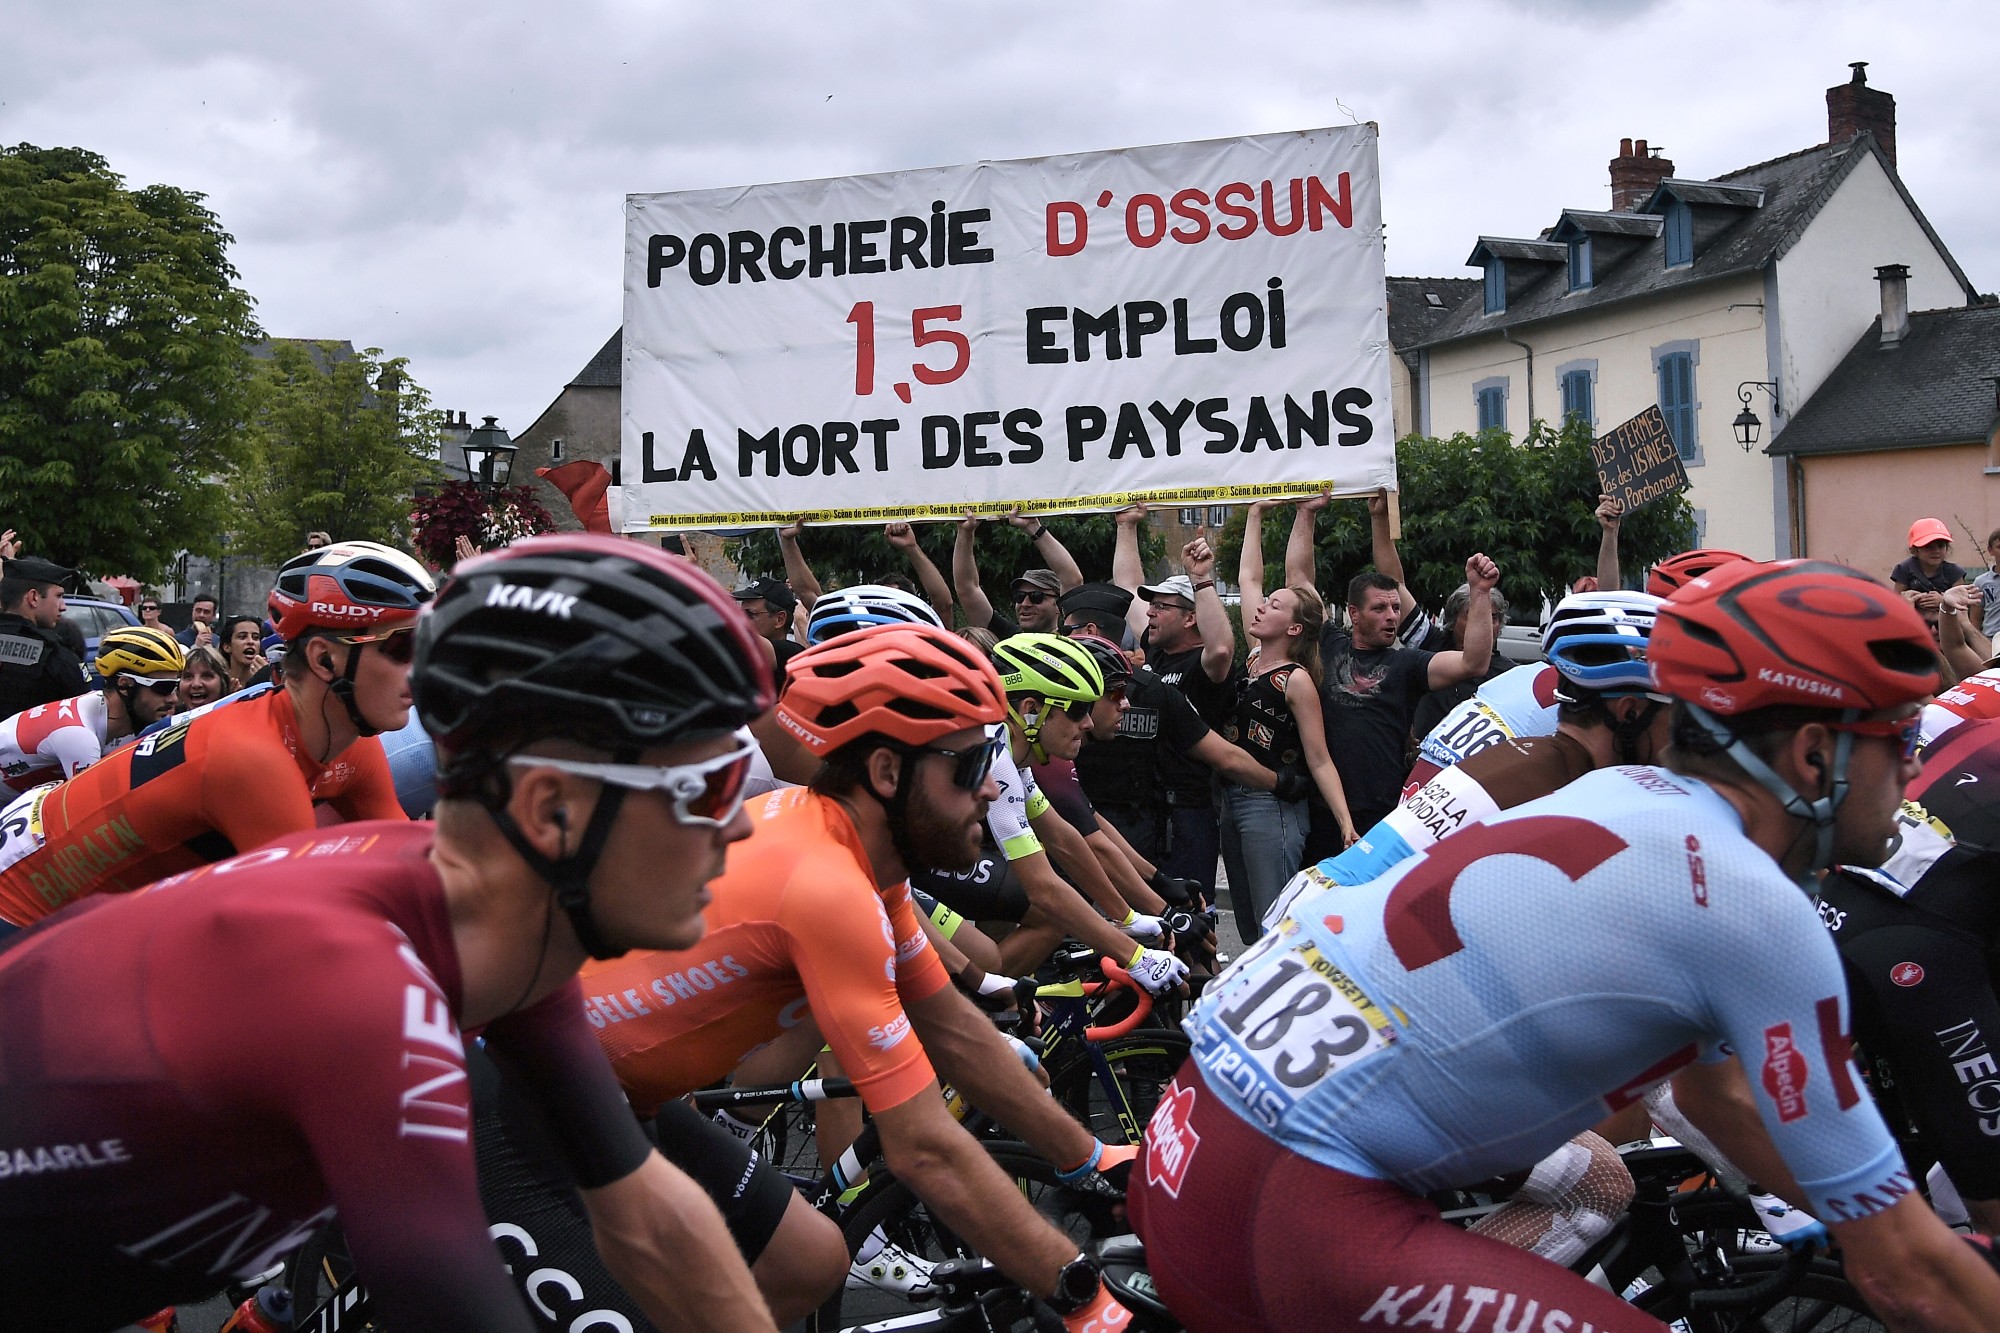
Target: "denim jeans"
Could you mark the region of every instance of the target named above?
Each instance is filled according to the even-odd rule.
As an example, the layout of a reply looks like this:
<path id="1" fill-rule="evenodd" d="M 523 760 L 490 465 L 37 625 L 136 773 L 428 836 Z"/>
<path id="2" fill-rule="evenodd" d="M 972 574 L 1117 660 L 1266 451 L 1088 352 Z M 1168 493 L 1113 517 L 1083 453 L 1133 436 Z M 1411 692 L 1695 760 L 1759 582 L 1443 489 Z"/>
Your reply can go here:
<path id="1" fill-rule="evenodd" d="M 1241 936 L 1246 945 L 1263 935 L 1261 919 L 1293 876 L 1302 868 L 1309 815 L 1306 801 L 1280 802 L 1273 794 L 1229 784 L 1224 786 L 1221 815 L 1221 842 L 1232 895 L 1232 903 Z"/>
<path id="2" fill-rule="evenodd" d="M 1201 885 L 1204 893 L 1212 899 L 1215 889 L 1218 851 L 1218 814 L 1213 806 L 1172 806 L 1169 811 L 1169 847 L 1164 857 L 1155 864 L 1169 876 L 1192 879 Z"/>

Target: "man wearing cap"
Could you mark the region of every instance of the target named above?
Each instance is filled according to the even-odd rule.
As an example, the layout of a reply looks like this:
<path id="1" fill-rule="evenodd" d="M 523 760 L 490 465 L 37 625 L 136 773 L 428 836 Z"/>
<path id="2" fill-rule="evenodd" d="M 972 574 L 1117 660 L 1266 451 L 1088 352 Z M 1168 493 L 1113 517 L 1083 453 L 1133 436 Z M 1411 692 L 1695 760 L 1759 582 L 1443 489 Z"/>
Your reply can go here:
<path id="1" fill-rule="evenodd" d="M 0 717 L 7 717 L 44 703 L 75 697 L 87 689 L 82 659 L 60 643 L 54 632 L 65 606 L 64 588 L 76 578 L 75 571 L 36 557 L 19 557 L 0 563 Z"/>
<path id="2" fill-rule="evenodd" d="M 776 678 L 781 691 L 785 678 L 786 662 L 804 647 L 790 637 L 793 613 L 798 605 L 798 598 L 784 581 L 768 576 L 761 576 L 736 589 L 733 595 L 757 632 L 772 645 Z"/>
<path id="3" fill-rule="evenodd" d="M 1060 633 L 1059 596 L 1083 583 L 1081 571 L 1062 543 L 1041 521 L 1016 507 L 1006 518 L 1006 522 L 1027 534 L 1047 566 L 1027 570 L 1009 585 L 1014 614 L 1011 618 L 995 609 L 982 588 L 972 545 L 982 517 L 969 512 L 959 523 L 952 559 L 953 584 L 968 625 L 985 627 L 1002 639 L 1021 632 Z"/>

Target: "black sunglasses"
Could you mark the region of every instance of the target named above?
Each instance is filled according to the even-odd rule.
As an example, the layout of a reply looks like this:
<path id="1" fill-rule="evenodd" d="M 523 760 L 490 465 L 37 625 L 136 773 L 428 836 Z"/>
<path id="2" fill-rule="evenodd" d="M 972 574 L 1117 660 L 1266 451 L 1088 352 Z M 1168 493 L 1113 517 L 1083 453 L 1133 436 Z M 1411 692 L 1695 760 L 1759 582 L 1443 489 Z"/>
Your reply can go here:
<path id="1" fill-rule="evenodd" d="M 405 626 L 378 633 L 334 636 L 337 642 L 353 646 L 374 645 L 386 660 L 399 665 L 411 663 L 414 655 L 414 626 Z"/>
<path id="2" fill-rule="evenodd" d="M 956 750 L 939 747 L 916 747 L 915 754 L 948 757 L 955 761 L 952 779 L 955 786 L 970 792 L 975 792 L 984 785 L 1000 753 L 1008 745 L 1004 727 L 997 726 L 990 731 L 985 740 L 978 745 Z"/>
<path id="3" fill-rule="evenodd" d="M 1016 592 L 1014 597 L 1015 605 L 1024 604 L 1038 606 L 1049 600 L 1051 595 L 1044 591 L 1029 589 L 1025 589 Z"/>
<path id="4" fill-rule="evenodd" d="M 158 604 L 141 604 L 138 609 L 142 612 L 152 612 L 159 610 Z"/>

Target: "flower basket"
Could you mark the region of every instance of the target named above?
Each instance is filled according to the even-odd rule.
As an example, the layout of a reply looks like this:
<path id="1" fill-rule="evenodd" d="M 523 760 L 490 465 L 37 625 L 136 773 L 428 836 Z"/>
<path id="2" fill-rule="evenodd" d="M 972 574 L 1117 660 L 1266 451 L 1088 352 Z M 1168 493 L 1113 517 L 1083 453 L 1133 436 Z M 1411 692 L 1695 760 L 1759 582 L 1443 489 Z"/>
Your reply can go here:
<path id="1" fill-rule="evenodd" d="M 452 481 L 417 501 L 410 516 L 413 541 L 422 558 L 442 569 L 455 564 L 457 539 L 465 536 L 484 551 L 499 548 L 522 538 L 553 530 L 555 522 L 528 486 L 513 486 L 486 492 L 472 482 Z"/>

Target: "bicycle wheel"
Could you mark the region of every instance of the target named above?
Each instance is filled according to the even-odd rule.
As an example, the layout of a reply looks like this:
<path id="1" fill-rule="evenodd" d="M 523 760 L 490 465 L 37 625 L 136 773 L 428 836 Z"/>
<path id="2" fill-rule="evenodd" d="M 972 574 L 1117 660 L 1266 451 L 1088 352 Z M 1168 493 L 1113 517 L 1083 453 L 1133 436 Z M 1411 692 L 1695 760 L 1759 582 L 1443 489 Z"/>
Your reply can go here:
<path id="1" fill-rule="evenodd" d="M 1123 1122 L 1124 1108 L 1117 1105 L 1096 1074 L 1093 1063 L 1082 1049 L 1076 1049 L 1050 1072 L 1050 1093 L 1102 1141 L 1113 1144 L 1137 1142 L 1168 1083 L 1189 1057 L 1192 1041 L 1183 1031 L 1145 1028 L 1102 1044 L 1103 1054 L 1126 1099 L 1132 1118 L 1129 1130 Z"/>
<path id="2" fill-rule="evenodd" d="M 859 1254 L 879 1232 L 878 1242 L 898 1246 L 919 1267 L 953 1259 L 977 1257 L 975 1251 L 932 1212 L 908 1185 L 881 1169 L 842 1226 L 850 1255 Z M 1062 1189 L 1051 1166 L 1018 1144 L 989 1145 L 988 1153 L 1040 1215 L 1077 1240 L 1079 1248 L 1091 1240 L 1128 1229 L 1104 1200 Z M 932 1308 L 936 1304 L 922 1290 L 908 1294 L 869 1287 L 845 1287 L 821 1306 L 817 1327 L 823 1333 Z M 987 1326 L 995 1332 L 1034 1329 L 1036 1304 L 1023 1294 L 1015 1299 L 1001 1299 L 987 1309 Z"/>

